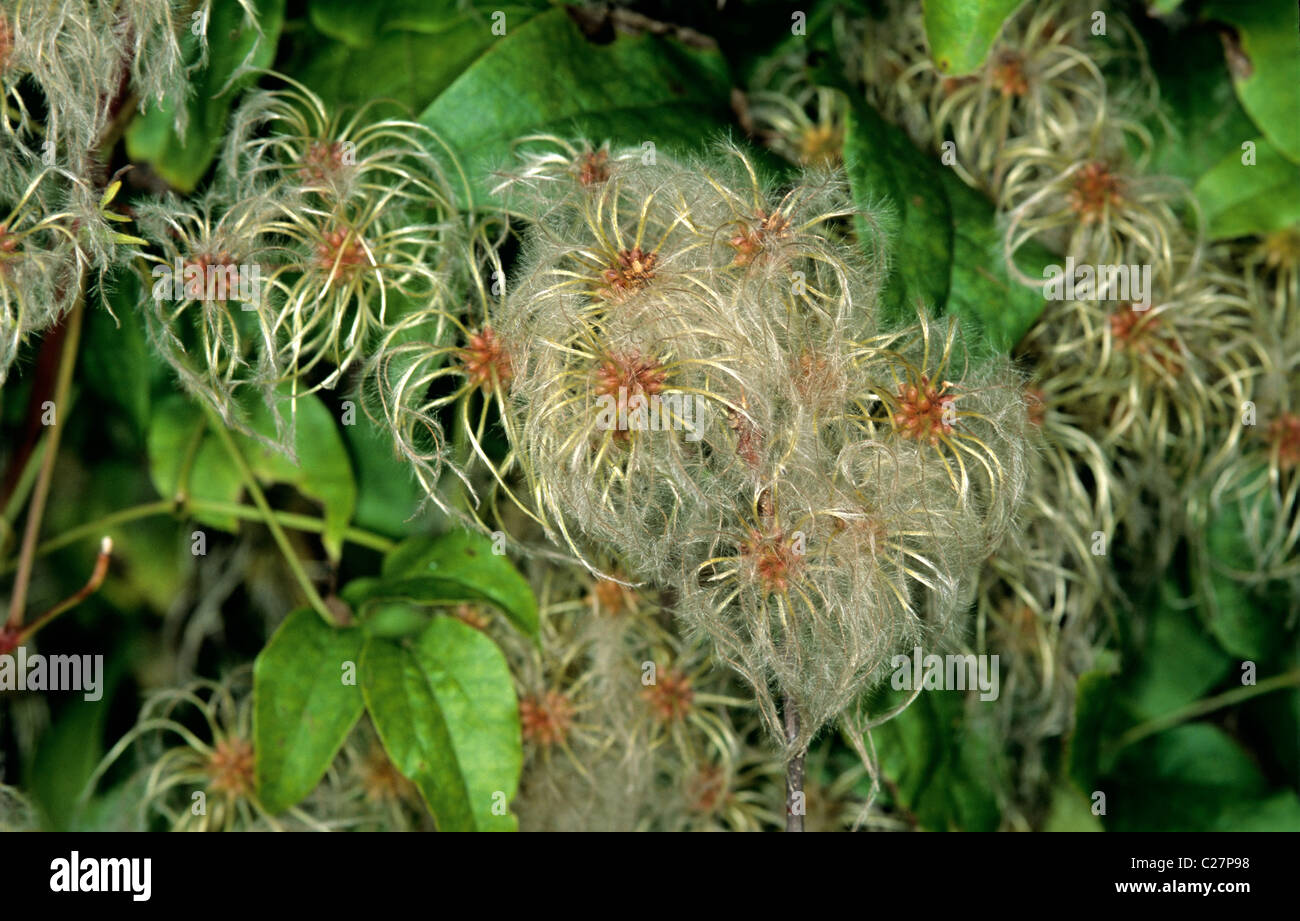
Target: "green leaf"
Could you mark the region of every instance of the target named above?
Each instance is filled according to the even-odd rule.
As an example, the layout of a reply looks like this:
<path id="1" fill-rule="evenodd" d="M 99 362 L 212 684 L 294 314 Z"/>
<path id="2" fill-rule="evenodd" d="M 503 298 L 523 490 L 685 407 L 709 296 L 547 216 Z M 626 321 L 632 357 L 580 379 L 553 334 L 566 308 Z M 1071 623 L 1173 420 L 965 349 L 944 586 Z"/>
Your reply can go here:
<path id="1" fill-rule="evenodd" d="M 73 831 L 83 829 L 86 809 L 81 794 L 104 753 L 103 739 L 110 708 L 109 704 L 125 670 L 119 656 L 106 656 L 107 664 L 100 676 L 100 699 L 91 702 L 80 693 L 58 712 L 57 718 L 39 737 L 39 745 L 25 774 L 30 793 L 41 814 L 43 831 Z"/>
<path id="2" fill-rule="evenodd" d="M 408 10 L 402 16 L 390 20 L 383 12 L 383 5 L 348 3 L 319 14 L 313 5 L 311 23 L 285 43 L 294 49 L 283 69 L 311 87 L 329 105 L 359 105 L 375 99 L 393 99 L 412 113 L 421 112 L 473 62 L 501 37 L 492 33 L 488 13 L 465 8 L 452 15 L 433 9 Z M 492 8 L 505 14 L 508 29 L 516 29 L 544 8 L 544 4 L 517 1 Z"/>
<path id="3" fill-rule="evenodd" d="M 516 792 L 523 761 L 517 703 L 506 659 L 490 638 L 453 618 L 436 618 L 416 641 L 407 646 L 374 637 L 367 642 L 362 654 L 361 675 L 366 704 L 385 749 L 396 768 L 419 788 L 441 831 L 515 830 L 518 821 L 505 808 Z"/>
<path id="4" fill-rule="evenodd" d="M 998 788 L 999 746 L 986 712 L 980 712 L 980 703 L 968 703 L 966 695 L 943 691 L 923 691 L 909 709 L 872 731 L 885 775 L 896 783 L 900 804 L 912 812 L 926 830 L 995 831 L 1000 823 L 1000 811 L 993 791 Z M 891 705 L 886 702 L 874 708 L 882 710 Z"/>
<path id="5" fill-rule="evenodd" d="M 1193 609 L 1181 602 L 1172 581 L 1166 581 L 1158 603 L 1149 620 L 1150 631 L 1143 646 L 1135 669 L 1127 670 L 1124 685 L 1124 698 L 1128 711 L 1138 720 L 1148 720 L 1164 716 L 1200 699 L 1227 676 L 1234 663 L 1213 640 Z"/>
<path id="6" fill-rule="evenodd" d="M 487 602 L 500 609 L 516 628 L 534 638 L 538 630 L 538 607 L 532 589 L 506 556 L 494 553 L 492 540 L 464 529 L 434 537 L 411 538 L 399 545 L 386 557 L 379 578 L 353 580 L 343 591 L 343 598 L 355 606 L 381 600 L 404 600 L 424 604 L 447 604 L 467 602 Z"/>
<path id="7" fill-rule="evenodd" d="M 923 5 L 924 25 L 933 60 L 940 71 L 951 76 L 971 73 L 982 64 L 1003 25 L 1023 0 L 927 0 Z"/>
<path id="8" fill-rule="evenodd" d="M 510 5 L 492 7 L 490 11 L 469 6 L 460 0 L 382 0 L 378 2 L 358 3 L 353 0 L 313 0 L 308 11 L 312 24 L 326 34 L 358 48 L 368 48 L 380 40 L 383 33 L 395 31 L 410 31 L 433 34 L 446 32 L 463 24 L 472 24 L 476 30 L 492 38 L 493 14 L 504 13 L 504 19 L 497 17 L 507 31 L 521 24 L 515 15 L 542 11 L 550 5 L 544 0 L 518 0 Z"/>
<path id="9" fill-rule="evenodd" d="M 1248 701 L 1241 707 L 1239 720 L 1243 737 L 1260 740 L 1256 754 L 1274 776 L 1300 779 L 1300 732 L 1295 728 L 1300 726 L 1300 689 L 1292 688 L 1261 695 Z M 1293 642 L 1289 651 L 1289 660 L 1283 656 L 1284 664 L 1277 673 L 1293 668 L 1300 668 L 1300 650 Z"/>
<path id="10" fill-rule="evenodd" d="M 342 431 L 356 474 L 358 491 L 354 522 L 357 527 L 395 539 L 431 530 L 433 515 L 430 509 L 420 512 L 425 495 L 407 465 L 395 454 L 391 437 L 383 427 L 370 424 L 364 414 L 358 413 L 355 424 L 342 426 Z"/>
<path id="11" fill-rule="evenodd" d="M 85 341 L 79 360 L 81 367 L 81 387 L 96 394 L 121 409 L 140 439 L 146 434 L 150 423 L 150 408 L 153 386 L 162 380 L 159 362 L 153 357 L 142 317 L 136 307 L 139 302 L 139 276 L 133 272 L 120 272 L 104 295 L 106 310 L 87 310 L 85 318 Z"/>
<path id="12" fill-rule="evenodd" d="M 148 611 L 162 614 L 175 606 L 177 597 L 185 590 L 186 567 L 178 564 L 178 552 L 189 556 L 189 538 L 179 547 L 176 520 L 162 515 L 106 525 L 50 558 L 46 565 L 65 576 L 61 597 L 80 589 L 96 556 L 100 539 L 106 535 L 113 540 L 113 566 L 97 595 L 134 618 Z M 93 473 L 68 501 L 50 503 L 44 521 L 48 534 L 58 534 L 134 506 L 156 501 L 151 481 L 133 449 L 123 455 L 103 457 L 96 462 Z M 89 416 L 78 407 L 80 419 Z"/>
<path id="13" fill-rule="evenodd" d="M 1175 176 L 1195 185 L 1201 176 L 1230 153 L 1240 154 L 1242 142 L 1259 134 L 1258 130 L 1238 101 L 1222 55 L 1222 47 L 1217 32 L 1205 25 L 1172 31 L 1155 22 L 1145 32 L 1152 68 L 1159 80 L 1159 112 L 1146 121 L 1155 141 L 1147 173 Z"/>
<path id="14" fill-rule="evenodd" d="M 1113 831 L 1183 831 L 1244 830 L 1248 817 L 1274 798 L 1250 755 L 1216 726 L 1200 723 L 1176 727 L 1133 745 L 1122 753 L 1112 775 L 1101 784 L 1107 795 L 1106 829 Z M 1255 816 L 1261 823 L 1273 828 L 1275 822 L 1285 823 L 1294 820 L 1296 812 L 1284 797 L 1268 807 L 1272 815 Z"/>
<path id="15" fill-rule="evenodd" d="M 242 487 L 240 476 L 215 439 L 209 437 L 207 420 L 201 411 L 182 396 L 175 394 L 155 404 L 147 436 L 147 447 L 150 475 L 160 496 L 166 499 L 183 501 L 191 498 L 205 501 L 238 502 Z M 195 514 L 196 521 L 228 531 L 238 530 L 238 519 L 223 515 Z"/>
<path id="16" fill-rule="evenodd" d="M 1080 795 L 1079 791 L 1067 784 L 1060 784 L 1055 788 L 1049 814 L 1043 830 L 1050 832 L 1100 832 L 1104 830 L 1099 817 L 1093 814 L 1091 798 Z"/>
<path id="17" fill-rule="evenodd" d="M 1248 802 L 1226 803 L 1222 811 L 1210 826 L 1210 831 L 1253 832 L 1300 832 L 1300 799 L 1294 791 L 1281 791 L 1264 798 Z"/>
<path id="18" fill-rule="evenodd" d="M 1243 163 L 1244 152 L 1239 149 L 1228 154 L 1197 181 L 1194 192 L 1202 207 L 1211 238 L 1218 239 L 1268 233 L 1300 221 L 1300 166 L 1287 159 L 1264 138 L 1255 138 L 1255 162 L 1249 165 Z"/>
<path id="19" fill-rule="evenodd" d="M 640 145 L 650 142 L 660 146 L 707 143 L 728 122 L 730 85 L 726 64 L 720 53 L 689 48 L 673 40 L 652 35 L 622 36 L 607 44 L 590 43 L 563 9 L 554 9 L 514 27 L 486 49 L 423 113 L 419 120 L 441 135 L 457 153 L 475 188 L 491 187 L 491 172 L 509 163 L 515 138 L 531 134 L 585 135 L 598 142 L 607 139 L 619 144 Z"/>
<path id="20" fill-rule="evenodd" d="M 422 632 L 431 620 L 429 614 L 409 604 L 398 602 L 378 605 L 368 612 L 362 622 L 362 627 L 367 635 L 391 639 L 398 639 Z"/>
<path id="21" fill-rule="evenodd" d="M 1101 669 L 1081 674 L 1076 689 L 1074 726 L 1066 745 L 1066 761 L 1068 777 L 1081 792 L 1089 795 L 1096 790 L 1099 778 L 1108 771 L 1111 764 L 1104 752 L 1105 740 L 1113 737 L 1117 715 L 1113 703 L 1115 695 L 1115 679 L 1109 671 Z"/>
<path id="22" fill-rule="evenodd" d="M 978 192 L 965 186 L 955 174 L 915 147 L 900 129 L 886 122 L 869 106 L 859 103 L 853 106 L 846 138 L 844 158 L 856 207 L 865 213 L 893 212 L 886 231 L 893 237 L 893 259 L 883 298 L 885 318 L 894 325 L 913 321 L 919 303 L 934 315 L 950 314 L 959 318 L 965 339 L 975 353 L 1007 353 L 1037 319 L 1045 305 L 1040 290 L 1015 282 L 1006 270 L 992 205 Z M 1020 270 L 1032 278 L 1043 278 L 1042 267 L 1056 260 L 1043 248 L 1026 246 L 1018 256 Z M 860 216 L 859 229 L 865 238 L 874 232 Z"/>
<path id="23" fill-rule="evenodd" d="M 239 89 L 253 78 L 249 75 L 228 86 L 231 76 L 251 55 L 250 66 L 267 68 L 273 60 L 284 18 L 285 0 L 261 0 L 257 5 L 257 29 L 247 22 L 240 0 L 214 0 L 207 28 L 209 55 L 208 65 L 191 76 L 192 93 L 183 104 L 188 108 L 188 120 L 183 137 L 175 132 L 175 109 L 173 104 L 152 107 L 132 121 L 126 133 L 127 154 L 135 162 L 149 162 L 163 179 L 180 191 L 191 191 L 203 177 L 220 147 L 228 113 Z M 187 29 L 184 37 L 188 61 L 195 63 L 199 59 L 197 38 Z"/>
<path id="24" fill-rule="evenodd" d="M 333 415 L 315 394 L 296 398 L 295 459 L 247 436 L 239 435 L 237 439 L 250 466 L 259 479 L 292 485 L 304 495 L 320 502 L 324 509 L 323 545 L 332 560 L 337 560 L 341 554 L 344 537 L 356 507 L 357 491 L 350 461 Z M 275 421 L 269 408 L 260 400 L 250 407 L 249 423 L 252 430 L 269 438 L 275 438 Z"/>
<path id="25" fill-rule="evenodd" d="M 356 487 L 349 458 L 332 415 L 315 394 L 298 397 L 295 437 L 296 460 L 252 437 L 236 432 L 235 439 L 254 474 L 262 481 L 292 485 L 303 495 L 321 502 L 325 512 L 322 542 L 331 559 L 337 560 L 356 506 Z M 238 500 L 243 487 L 240 475 L 218 439 L 210 434 L 206 417 L 196 406 L 177 395 L 157 405 L 148 436 L 150 471 L 159 494 L 165 498 L 189 498 L 230 503 Z M 248 402 L 246 415 L 249 428 L 272 442 L 279 442 L 272 411 L 259 400 Z M 239 522 L 235 517 L 205 512 L 196 514 L 195 519 L 227 531 L 237 531 Z M 192 456 L 192 465 L 186 476 L 186 464 Z"/>
<path id="26" fill-rule="evenodd" d="M 1229 43 L 1227 55 L 1234 86 L 1243 106 L 1263 133 L 1282 155 L 1296 163 L 1300 163 L 1300 44 L 1296 37 L 1300 29 L 1300 14 L 1293 0 L 1254 0 L 1248 3 L 1212 0 L 1202 8 L 1202 17 L 1227 23 L 1236 30 L 1236 44 Z"/>
<path id="27" fill-rule="evenodd" d="M 1285 649 L 1284 619 L 1278 614 L 1285 602 L 1272 600 L 1243 584 L 1227 573 L 1254 571 L 1255 563 L 1244 533 L 1245 526 L 1240 505 L 1228 502 L 1210 521 L 1205 531 L 1206 549 L 1193 560 L 1194 574 L 1199 576 L 1203 592 L 1205 622 L 1222 648 L 1236 658 L 1260 663 L 1270 661 L 1278 651 Z M 1247 479 L 1266 476 L 1264 469 Z M 1207 494 L 1203 500 L 1208 506 L 1209 498 Z"/>
<path id="28" fill-rule="evenodd" d="M 254 734 L 257 788 L 261 804 L 272 813 L 283 811 L 305 798 L 321 779 L 363 710 L 364 700 L 355 679 L 364 637 L 358 628 L 330 628 L 312 609 L 300 609 L 290 614 L 258 656 L 254 666 Z M 344 682 L 349 671 L 353 677 L 351 685 Z"/>

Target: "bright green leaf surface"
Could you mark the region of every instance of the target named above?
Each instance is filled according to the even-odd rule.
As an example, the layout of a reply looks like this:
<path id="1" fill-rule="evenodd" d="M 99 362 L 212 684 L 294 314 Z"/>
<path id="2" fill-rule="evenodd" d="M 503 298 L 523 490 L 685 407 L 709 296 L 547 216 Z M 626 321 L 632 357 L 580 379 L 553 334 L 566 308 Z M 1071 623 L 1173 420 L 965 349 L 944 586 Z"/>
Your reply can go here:
<path id="1" fill-rule="evenodd" d="M 1255 162 L 1248 165 L 1242 162 L 1243 151 L 1237 150 L 1230 153 L 1199 179 L 1194 190 L 1203 210 L 1211 238 L 1219 239 L 1267 233 L 1300 221 L 1300 166 L 1285 158 L 1264 138 L 1254 138 L 1255 154 Z"/>
<path id="2" fill-rule="evenodd" d="M 532 589 L 506 556 L 494 554 L 492 542 L 487 537 L 458 529 L 436 537 L 408 539 L 392 551 L 385 560 L 380 578 L 358 580 L 348 586 L 344 596 L 353 604 L 382 599 L 402 599 L 425 604 L 441 604 L 461 602 L 488 602 L 500 609 L 520 632 L 535 637 L 538 627 L 538 607 Z"/>
<path id="3" fill-rule="evenodd" d="M 933 60 L 940 71 L 950 75 L 969 74 L 982 64 L 1003 24 L 1021 4 L 1022 0 L 926 0 L 923 7 L 925 29 Z"/>
<path id="4" fill-rule="evenodd" d="M 477 189 L 491 188 L 493 171 L 509 164 L 514 139 L 531 134 L 587 135 L 597 143 L 608 138 L 617 144 L 636 145 L 651 143 L 663 148 L 703 145 L 719 135 L 729 117 L 729 82 L 725 61 L 715 52 L 687 48 L 672 40 L 653 36 L 621 36 L 607 45 L 590 43 L 564 10 L 555 9 L 527 21 L 493 43 L 429 106 L 420 119 L 454 147 Z"/>
<path id="5" fill-rule="evenodd" d="M 1201 10 L 1203 18 L 1227 23 L 1236 30 L 1238 46 L 1228 51 L 1228 65 L 1241 103 L 1264 134 L 1281 153 L 1293 162 L 1300 163 L 1300 38 L 1300 11 L 1292 0 L 1213 0 Z"/>
<path id="6" fill-rule="evenodd" d="M 515 830 L 518 822 L 505 808 L 517 790 L 522 761 L 518 707 L 508 666 L 498 647 L 485 635 L 453 618 L 435 618 L 419 639 L 408 645 L 374 637 L 367 642 L 361 659 L 362 684 L 367 706 L 383 744 L 394 765 L 420 789 L 441 831 Z"/>
<path id="7" fill-rule="evenodd" d="M 262 805 L 273 813 L 289 808 L 307 796 L 320 780 L 363 710 L 364 702 L 356 677 L 364 637 L 358 628 L 331 628 L 312 609 L 301 609 L 290 614 L 256 659 L 254 670 L 254 733 L 257 787 Z M 351 663 L 352 684 L 345 684 L 345 663 Z"/>

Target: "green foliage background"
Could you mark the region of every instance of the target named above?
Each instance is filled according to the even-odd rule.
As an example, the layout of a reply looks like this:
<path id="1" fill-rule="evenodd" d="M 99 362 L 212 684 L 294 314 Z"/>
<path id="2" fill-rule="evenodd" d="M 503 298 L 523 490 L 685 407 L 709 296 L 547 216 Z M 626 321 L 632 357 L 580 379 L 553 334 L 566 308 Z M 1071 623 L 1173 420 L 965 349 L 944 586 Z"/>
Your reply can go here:
<path id="1" fill-rule="evenodd" d="M 339 426 L 342 396 L 326 395 L 301 406 L 297 466 L 243 438 L 240 444 L 279 507 L 320 519 L 319 534 L 301 537 L 309 555 L 318 543 L 344 598 L 372 615 L 362 625 L 330 630 L 311 611 L 297 610 L 270 637 L 250 608 L 251 586 L 237 587 L 221 606 L 222 624 L 202 646 L 195 665 L 209 675 L 256 657 L 259 793 L 270 810 L 288 807 L 310 791 L 363 709 L 369 711 L 394 762 L 420 789 L 442 828 L 514 828 L 514 819 L 490 810 L 491 792 L 514 795 L 522 762 L 514 694 L 501 652 L 482 634 L 422 607 L 470 599 L 495 604 L 524 634 L 537 630 L 537 607 L 526 582 L 488 548 L 455 534 L 434 539 L 447 523 L 424 514 L 410 477 L 366 424 Z M 490 209 L 492 178 L 518 136 L 546 132 L 669 149 L 699 148 L 723 136 L 744 137 L 732 100 L 762 59 L 798 41 L 833 56 L 827 25 L 836 2 L 806 2 L 807 36 L 791 35 L 791 5 L 773 0 L 635 3 L 639 14 L 684 27 L 659 34 L 618 34 L 590 8 L 584 16 L 546 0 L 516 0 L 498 7 L 452 0 L 258 0 L 265 40 L 256 62 L 300 79 L 331 105 L 395 98 L 444 138 L 460 165 L 467 203 Z M 116 540 L 113 569 L 102 590 L 41 635 L 43 647 L 106 655 L 108 687 L 100 703 L 51 697 L 48 716 L 26 729 L 15 699 L 0 701 L 4 780 L 32 796 L 47 829 L 111 827 L 131 805 L 128 791 L 111 788 L 85 803 L 79 794 L 108 746 L 132 724 L 141 690 L 160 682 L 159 638 L 167 611 L 185 596 L 193 528 L 214 528 L 213 546 L 228 551 L 249 528 L 240 486 L 200 410 L 181 397 L 149 350 L 128 279 L 97 293 L 118 309 L 90 311 L 44 535 L 57 544 L 39 562 L 34 604 L 70 595 L 83 583 L 102 532 Z M 1047 827 L 1055 830 L 1300 829 L 1300 692 L 1293 685 L 1121 743 L 1128 734 L 1237 687 L 1243 660 L 1254 660 L 1262 677 L 1300 668 L 1300 650 L 1277 599 L 1220 584 L 1215 612 L 1180 605 L 1194 578 L 1186 558 L 1159 589 L 1133 601 L 1149 617 L 1150 630 L 1124 630 L 1125 648 L 1080 682 L 1074 731 L 1044 758 L 1058 782 Z M 1300 219 L 1300 116 L 1294 3 L 1166 3 L 1157 18 L 1133 8 L 1162 90 L 1162 121 L 1152 168 L 1191 183 L 1216 240 L 1273 230 Z M 897 219 L 888 302 L 898 314 L 918 298 L 960 318 L 984 350 L 1007 352 L 1037 318 L 1042 300 L 1001 273 L 992 207 L 861 100 L 854 101 L 843 155 L 859 203 L 889 203 Z M 1001 823 L 995 776 L 1016 753 L 1000 750 L 996 733 L 957 695 L 930 694 L 876 734 L 890 805 L 913 815 L 924 829 L 993 830 Z M 135 117 L 119 155 L 183 192 L 203 186 L 234 99 L 254 78 L 229 79 L 252 45 L 233 0 L 215 6 L 212 55 L 196 86 L 187 136 L 174 137 L 165 110 Z M 927 2 L 926 25 L 940 66 L 960 74 L 978 65 L 1014 1 Z M 0 397 L 0 441 L 6 470 L 27 437 L 36 346 Z M 1232 23 L 1255 67 L 1249 77 L 1232 76 L 1210 19 Z M 116 511 L 180 498 L 188 512 L 114 521 Z M 339 687 L 332 663 L 341 658 L 362 662 L 360 687 Z M 1232 521 L 1219 521 L 1211 540 L 1226 559 L 1234 552 Z M 1241 168 L 1241 143 L 1252 139 L 1260 149 L 1257 168 Z M 1089 795 L 1107 792 L 1107 815 L 1092 814 Z M 379 544 L 349 543 L 349 528 L 381 537 Z M 5 509 L 5 524 L 17 528 L 21 509 Z M 12 541 L 2 567 L 12 570 Z"/>

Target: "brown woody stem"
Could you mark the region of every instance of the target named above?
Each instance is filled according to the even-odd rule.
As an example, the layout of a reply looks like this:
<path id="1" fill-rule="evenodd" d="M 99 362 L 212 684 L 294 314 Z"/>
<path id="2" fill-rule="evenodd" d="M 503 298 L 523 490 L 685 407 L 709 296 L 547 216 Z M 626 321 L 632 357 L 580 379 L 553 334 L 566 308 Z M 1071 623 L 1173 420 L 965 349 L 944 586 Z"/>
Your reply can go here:
<path id="1" fill-rule="evenodd" d="M 804 832 L 804 820 L 805 806 L 803 789 L 805 768 L 804 755 L 800 753 L 789 760 L 786 767 L 786 832 Z M 787 695 L 783 701 L 783 713 L 787 743 L 792 745 L 798 737 L 800 728 L 800 719 L 798 710 L 792 698 Z"/>
<path id="2" fill-rule="evenodd" d="M 55 421 L 50 430 L 37 479 L 28 508 L 24 534 L 10 604 L 7 625 L 11 630 L 17 630 L 22 624 L 37 543 L 62 431 L 67 422 L 68 398 L 78 350 L 84 310 L 84 277 L 78 280 L 79 290 L 68 317 L 53 402 Z"/>

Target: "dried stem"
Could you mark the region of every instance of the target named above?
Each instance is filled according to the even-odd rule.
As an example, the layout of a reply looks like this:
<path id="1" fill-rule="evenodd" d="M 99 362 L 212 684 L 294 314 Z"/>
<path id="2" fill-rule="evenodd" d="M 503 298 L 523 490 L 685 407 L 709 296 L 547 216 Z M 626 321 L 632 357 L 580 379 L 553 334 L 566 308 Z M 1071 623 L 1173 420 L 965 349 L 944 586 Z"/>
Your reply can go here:
<path id="1" fill-rule="evenodd" d="M 24 642 L 58 616 L 76 606 L 98 590 L 107 574 L 110 562 L 113 543 L 109 536 L 101 539 L 100 549 L 93 570 L 85 585 L 70 597 L 60 602 L 44 613 L 24 630 L 19 637 L 19 643 Z"/>
<path id="2" fill-rule="evenodd" d="M 84 277 L 78 280 L 79 290 L 68 318 L 53 402 L 55 410 L 55 424 L 51 427 L 37 480 L 28 509 L 23 540 L 10 603 L 7 626 L 11 630 L 21 629 L 37 543 L 62 432 L 66 419 L 69 392 L 79 344 L 84 308 Z"/>
<path id="3" fill-rule="evenodd" d="M 789 760 L 786 767 L 786 792 L 787 832 L 804 832 L 804 814 L 806 810 L 803 793 L 805 764 L 804 754 L 799 754 Z M 787 695 L 782 702 L 787 743 L 793 744 L 798 737 L 800 726 L 799 712 L 792 698 Z"/>

